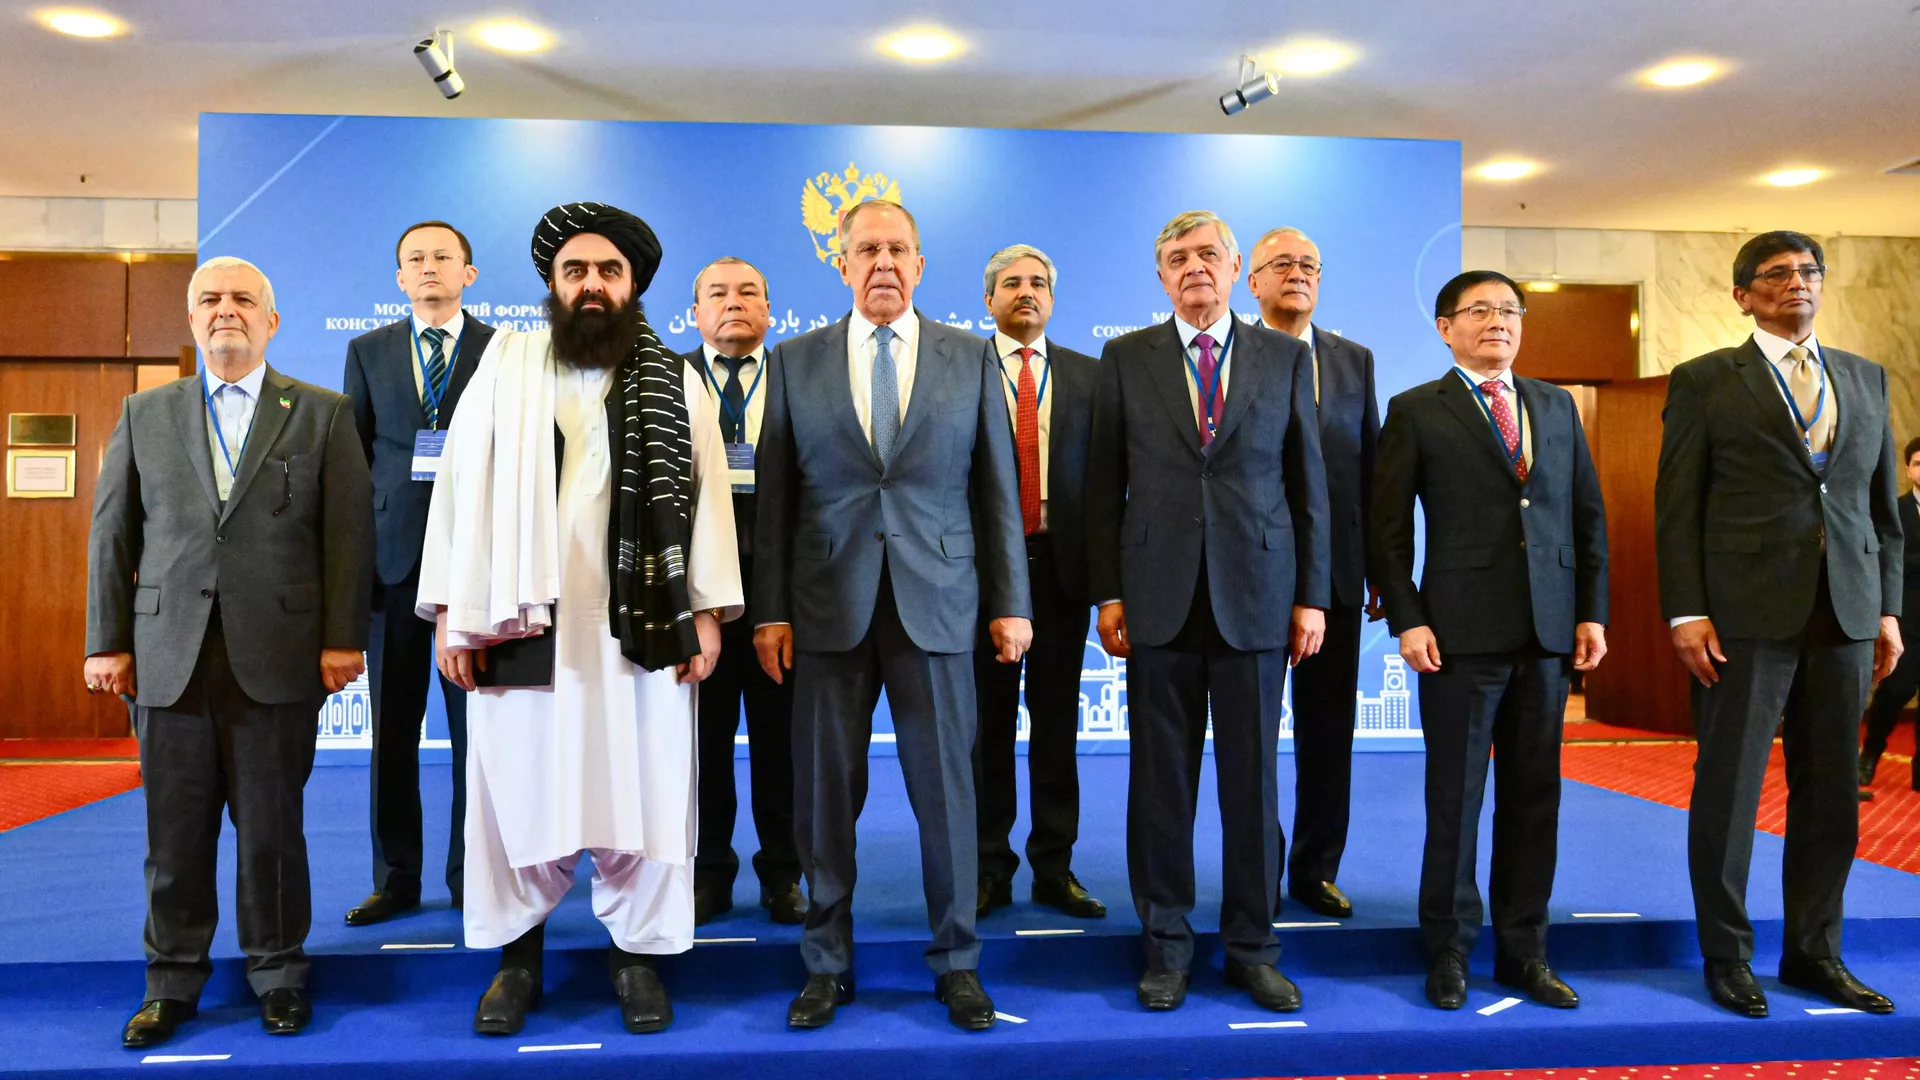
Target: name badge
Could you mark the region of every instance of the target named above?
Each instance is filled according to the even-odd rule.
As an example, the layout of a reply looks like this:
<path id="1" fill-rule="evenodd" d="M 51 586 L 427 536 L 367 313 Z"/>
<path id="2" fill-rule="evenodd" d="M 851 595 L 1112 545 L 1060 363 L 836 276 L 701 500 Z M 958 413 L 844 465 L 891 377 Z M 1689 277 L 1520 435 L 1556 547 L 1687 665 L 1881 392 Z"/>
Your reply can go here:
<path id="1" fill-rule="evenodd" d="M 448 433 L 444 430 L 418 430 L 415 437 L 410 478 L 417 481 L 434 481 L 437 477 Z"/>
<path id="2" fill-rule="evenodd" d="M 752 443 L 725 443 L 727 461 L 733 493 L 753 493 L 755 489 L 755 448 Z"/>

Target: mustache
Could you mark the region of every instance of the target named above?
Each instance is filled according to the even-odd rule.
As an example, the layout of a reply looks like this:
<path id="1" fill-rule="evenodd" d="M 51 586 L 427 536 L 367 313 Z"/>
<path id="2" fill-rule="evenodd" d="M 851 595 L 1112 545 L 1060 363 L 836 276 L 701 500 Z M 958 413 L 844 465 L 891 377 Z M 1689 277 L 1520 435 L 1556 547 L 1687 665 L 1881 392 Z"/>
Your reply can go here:
<path id="1" fill-rule="evenodd" d="M 550 292 L 545 303 L 556 358 L 569 365 L 585 369 L 616 369 L 630 354 L 644 318 L 644 310 L 637 297 L 615 306 L 603 292 L 583 292 L 570 303 L 562 303 L 557 294 Z M 603 306 L 594 310 L 585 309 L 588 302 L 596 302 Z"/>

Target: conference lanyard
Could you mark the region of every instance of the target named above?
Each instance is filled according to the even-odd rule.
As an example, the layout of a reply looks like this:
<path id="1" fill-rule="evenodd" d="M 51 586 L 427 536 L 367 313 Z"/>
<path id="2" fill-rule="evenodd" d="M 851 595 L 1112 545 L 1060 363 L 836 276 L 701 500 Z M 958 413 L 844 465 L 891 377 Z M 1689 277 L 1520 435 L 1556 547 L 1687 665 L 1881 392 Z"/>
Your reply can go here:
<path id="1" fill-rule="evenodd" d="M 703 356 L 703 366 L 723 412 L 735 421 L 739 441 L 746 442 L 747 418 L 748 408 L 765 372 L 766 366 L 763 361 L 756 360 L 756 369 L 753 381 L 745 392 L 737 415 L 727 400 L 714 372 L 712 363 Z M 730 379 L 738 379 L 738 371 L 730 371 Z"/>
<path id="2" fill-rule="evenodd" d="M 1230 320 L 1229 329 L 1218 353 L 1213 380 L 1209 383 L 1202 382 L 1196 360 L 1191 356 L 1186 356 L 1186 362 L 1200 398 L 1201 409 L 1210 436 L 1217 434 L 1217 423 L 1219 418 L 1219 392 L 1237 328 Z M 1183 348 L 1183 355 L 1188 351 Z"/>
<path id="3" fill-rule="evenodd" d="M 1767 365 L 1772 372 L 1789 406 L 1795 421 L 1802 432 L 1803 442 L 1811 452 L 1811 432 L 1814 426 L 1819 423 L 1824 413 L 1825 401 L 1827 394 L 1827 380 L 1823 357 L 1820 360 L 1820 382 L 1815 411 L 1811 419 L 1804 417 L 1784 377 L 1777 366 L 1771 362 Z"/>
<path id="4" fill-rule="evenodd" d="M 1516 389 L 1515 396 L 1516 430 L 1519 435 L 1513 448 L 1507 449 L 1505 438 L 1493 416 L 1490 402 L 1484 391 L 1457 367 L 1455 372 L 1467 383 L 1474 394 L 1490 426 L 1496 442 L 1517 470 L 1524 458 L 1525 448 L 1525 407 Z"/>
<path id="5" fill-rule="evenodd" d="M 1043 370 L 1038 385 L 1035 404 L 1037 409 L 1046 392 L 1050 378 L 1051 366 L 1050 360 L 1043 354 L 1038 354 L 1043 362 Z M 1008 383 L 1010 389 L 1014 394 L 1017 403 L 1019 394 L 1017 382 L 1015 378 L 1007 374 L 1003 367 L 1002 372 Z"/>
<path id="6" fill-rule="evenodd" d="M 213 403 L 211 390 L 207 387 L 207 374 L 203 368 L 201 375 L 203 391 L 203 397 L 214 432 L 227 467 L 227 474 L 231 481 L 237 478 L 237 469 L 234 458 L 229 451 L 220 422 Z M 245 449 L 250 438 L 252 423 L 250 419 L 247 431 L 243 437 L 240 448 L 240 460 L 244 461 Z M 258 416 L 258 404 L 257 399 L 254 418 Z M 238 384 L 223 384 L 237 388 Z"/>
<path id="7" fill-rule="evenodd" d="M 448 358 L 440 379 L 437 384 L 429 373 L 420 345 L 421 334 L 412 334 L 414 350 L 421 374 L 429 412 L 432 418 L 430 429 L 438 430 L 439 408 L 450 384 L 451 374 L 460 351 L 461 341 L 457 339 L 451 354 Z"/>

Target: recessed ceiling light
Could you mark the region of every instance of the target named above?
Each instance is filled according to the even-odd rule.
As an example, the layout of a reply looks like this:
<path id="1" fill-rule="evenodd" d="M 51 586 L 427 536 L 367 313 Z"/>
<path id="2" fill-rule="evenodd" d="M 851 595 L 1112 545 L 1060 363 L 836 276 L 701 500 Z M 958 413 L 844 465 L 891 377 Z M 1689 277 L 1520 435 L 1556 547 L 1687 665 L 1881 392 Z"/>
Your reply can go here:
<path id="1" fill-rule="evenodd" d="M 1348 66 L 1354 61 L 1356 54 L 1351 48 L 1336 43 L 1316 40 L 1291 43 L 1262 53 L 1262 59 L 1269 70 L 1296 77 L 1309 77 L 1328 74 Z"/>
<path id="2" fill-rule="evenodd" d="M 1561 282 L 1549 280 L 1537 280 L 1523 283 L 1523 288 L 1530 293 L 1553 293 L 1559 291 L 1561 287 Z"/>
<path id="3" fill-rule="evenodd" d="M 121 20 L 111 15 L 96 11 L 77 9 L 49 9 L 39 13 L 39 20 L 47 27 L 57 32 L 71 36 L 96 39 L 124 35 L 127 31 L 127 25 Z"/>
<path id="4" fill-rule="evenodd" d="M 1778 187 L 1792 187 L 1804 185 L 1821 179 L 1828 174 L 1824 170 L 1817 168 L 1789 168 L 1770 173 L 1762 178 L 1765 183 Z"/>
<path id="5" fill-rule="evenodd" d="M 894 32 L 882 38 L 879 43 L 880 50 L 898 59 L 919 63 L 932 63 L 949 59 L 961 53 L 965 47 L 962 40 L 948 31 L 935 27 L 913 27 Z"/>
<path id="6" fill-rule="evenodd" d="M 1664 62 L 1641 73 L 1640 80 L 1643 84 L 1657 88 L 1672 89 L 1691 87 L 1710 81 L 1724 72 L 1724 65 L 1715 60 L 1704 58 L 1682 58 Z"/>
<path id="7" fill-rule="evenodd" d="M 475 36 L 483 46 L 496 51 L 515 54 L 525 54 L 543 51 L 552 45 L 552 36 L 546 31 L 528 23 L 512 20 L 499 20 L 484 23 L 475 28 Z"/>
<path id="8" fill-rule="evenodd" d="M 1529 161 L 1513 159 L 1503 159 L 1488 162 L 1476 167 L 1473 171 L 1479 178 L 1492 181 L 1515 181 L 1531 175 L 1538 170 L 1537 164 Z"/>

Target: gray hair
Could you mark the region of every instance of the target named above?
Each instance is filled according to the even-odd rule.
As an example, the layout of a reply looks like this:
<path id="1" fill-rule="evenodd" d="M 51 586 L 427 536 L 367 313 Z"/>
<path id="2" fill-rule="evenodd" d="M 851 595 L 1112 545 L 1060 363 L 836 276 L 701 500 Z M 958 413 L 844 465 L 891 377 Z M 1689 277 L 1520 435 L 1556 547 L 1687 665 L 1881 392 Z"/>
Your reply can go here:
<path id="1" fill-rule="evenodd" d="M 1057 287 L 1057 271 L 1055 265 L 1045 253 L 1035 247 L 1024 244 L 1014 244 L 999 250 L 990 257 L 984 272 L 984 292 L 990 296 L 994 291 L 995 281 L 999 274 L 1014 263 L 1024 258 L 1031 258 L 1040 262 L 1046 269 L 1050 291 Z"/>
<path id="2" fill-rule="evenodd" d="M 201 263 L 195 270 L 190 280 L 187 292 L 189 312 L 194 309 L 198 283 L 202 274 L 208 271 L 235 267 L 248 269 L 259 275 L 263 285 L 262 298 L 269 313 L 276 313 L 273 285 L 267 275 L 254 264 L 241 258 L 230 256 L 218 256 Z"/>
<path id="3" fill-rule="evenodd" d="M 1240 253 L 1232 231 L 1222 219 L 1211 211 L 1195 210 L 1181 213 L 1169 221 L 1163 228 L 1155 241 L 1154 260 L 1157 267 L 1161 249 L 1167 244 L 1208 225 L 1216 226 L 1230 259 L 1237 259 Z"/>
<path id="4" fill-rule="evenodd" d="M 840 215 L 838 226 L 838 236 L 843 248 L 855 217 L 863 211 L 870 208 L 889 208 L 900 212 L 908 221 L 912 235 L 916 254 L 920 252 L 920 235 L 916 220 L 911 212 L 900 203 L 884 199 L 874 198 L 861 201 L 850 206 Z"/>
<path id="5" fill-rule="evenodd" d="M 740 265 L 752 270 L 760 277 L 763 297 L 770 300 L 770 290 L 766 276 L 758 267 L 744 259 L 730 255 L 716 258 L 704 266 L 697 272 L 692 285 L 694 300 L 698 301 L 701 281 L 707 271 L 716 266 L 725 265 Z"/>
<path id="6" fill-rule="evenodd" d="M 1256 249 L 1270 240 L 1283 236 L 1292 236 L 1304 241 L 1318 249 L 1317 243 L 1300 229 L 1292 226 L 1284 226 L 1270 229 L 1261 236 L 1254 246 Z"/>

